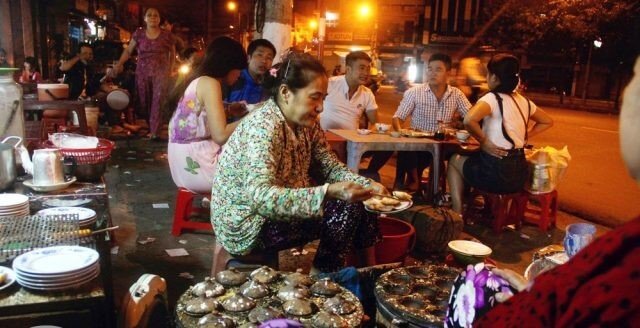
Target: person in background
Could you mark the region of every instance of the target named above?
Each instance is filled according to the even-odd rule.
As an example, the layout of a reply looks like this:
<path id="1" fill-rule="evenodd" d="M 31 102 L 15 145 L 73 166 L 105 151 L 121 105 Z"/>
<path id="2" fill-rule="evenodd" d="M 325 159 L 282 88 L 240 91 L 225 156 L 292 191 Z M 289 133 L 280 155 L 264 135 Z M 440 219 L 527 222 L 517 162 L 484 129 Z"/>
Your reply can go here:
<path id="1" fill-rule="evenodd" d="M 276 53 L 276 48 L 271 42 L 265 39 L 256 39 L 249 44 L 247 49 L 248 57 L 248 67 L 242 71 L 240 77 L 235 84 L 230 87 L 228 94 L 225 100 L 229 107 L 241 106 L 245 109 L 247 104 L 256 104 L 265 100 L 268 98 L 268 93 L 262 86 L 263 81 L 271 66 Z"/>
<path id="2" fill-rule="evenodd" d="M 581 250 L 566 263 L 537 276 L 533 282 L 527 282 L 522 276 L 508 269 L 493 269 L 493 273 L 505 279 L 519 292 L 505 301 L 505 297 L 496 296 L 496 300 L 503 302 L 491 309 L 483 316 L 478 318 L 475 300 L 470 297 L 477 295 L 473 286 L 466 286 L 464 293 L 457 295 L 468 298 L 462 303 L 470 304 L 459 312 L 448 316 L 462 319 L 467 323 L 466 327 L 497 327 L 635 327 L 640 320 L 640 300 L 637 296 L 637 291 L 640 286 L 640 216 L 598 238 Z M 625 90 L 619 119 L 620 123 L 620 146 L 623 159 L 632 178 L 640 184 L 640 101 L 640 56 L 634 67 L 635 75 Z"/>
<path id="3" fill-rule="evenodd" d="M 10 66 L 7 60 L 7 54 L 4 48 L 0 48 L 0 68 L 6 68 L 10 67 Z"/>
<path id="4" fill-rule="evenodd" d="M 436 133 L 439 120 L 448 125 L 452 123 L 457 112 L 460 117 L 465 116 L 471 107 L 470 103 L 461 91 L 448 84 L 451 67 L 451 59 L 448 55 L 435 53 L 431 56 L 426 67 L 427 79 L 426 83 L 411 88 L 405 92 L 402 100 L 393 118 L 393 129 L 399 131 L 407 118 L 411 116 L 411 128 L 417 130 Z M 401 189 L 418 190 L 423 170 L 433 161 L 429 152 L 399 152 L 394 189 Z M 405 174 L 409 175 L 405 183 Z"/>
<path id="5" fill-rule="evenodd" d="M 228 141 L 218 163 L 218 169 L 213 181 L 211 205 L 211 219 L 216 231 L 216 242 L 232 255 L 250 254 L 254 250 L 276 251 L 300 245 L 319 238 L 320 242 L 311 273 L 337 271 L 345 265 L 345 258 L 352 250 L 357 250 L 361 260 L 368 265 L 375 263 L 374 245 L 380 240 L 376 214 L 365 211 L 362 201 L 371 197 L 373 193 L 388 193 L 382 185 L 355 174 L 339 161 L 331 151 L 317 120 L 318 115 L 323 109 L 323 100 L 327 93 L 327 74 L 322 64 L 308 54 L 299 55 L 291 53 L 278 67 L 274 78 L 268 80 L 272 97 L 243 119 Z"/>
<path id="6" fill-rule="evenodd" d="M 122 71 L 123 66 L 136 48 L 138 52 L 138 60 L 136 68 L 136 87 L 140 109 L 148 115 L 149 131 L 148 137 L 152 139 L 158 139 L 158 133 L 162 124 L 161 107 L 164 101 L 163 97 L 167 92 L 171 82 L 170 76 L 173 71 L 173 67 L 175 56 L 176 39 L 170 31 L 160 28 L 160 15 L 158 10 L 154 8 L 148 8 L 144 15 L 145 26 L 137 29 L 133 34 L 129 45 L 123 52 L 118 62 L 114 67 L 116 75 Z"/>
<path id="7" fill-rule="evenodd" d="M 515 56 L 508 54 L 497 54 L 489 61 L 487 79 L 491 92 L 482 97 L 478 101 L 464 118 L 465 129 L 480 143 L 481 151 L 469 156 L 453 155 L 449 161 L 447 179 L 451 193 L 453 210 L 462 214 L 462 201 L 465 180 L 475 188 L 494 193 L 513 193 L 521 191 L 524 186 L 528 171 L 524 150 L 529 138 L 550 128 L 553 124 L 551 117 L 529 100 L 515 91 L 519 82 L 520 66 L 519 61 Z M 530 121 L 534 122 L 533 128 L 529 128 Z"/>
<path id="8" fill-rule="evenodd" d="M 60 70 L 65 73 L 63 83 L 70 85 L 69 86 L 69 99 L 76 100 L 81 96 L 92 96 L 97 92 L 100 86 L 99 78 L 96 78 L 90 63 L 93 61 L 93 47 L 87 43 L 80 43 L 78 47 L 78 52 L 74 57 L 61 63 Z"/>
<path id="9" fill-rule="evenodd" d="M 222 85 L 232 85 L 238 78 L 241 70 L 247 66 L 246 59 L 246 54 L 241 44 L 227 37 L 220 37 L 212 42 L 207 48 L 204 57 L 199 65 L 192 70 L 186 78 L 172 90 L 167 102 L 168 109 L 173 108 L 173 113 L 169 125 L 168 160 L 173 180 L 176 185 L 198 193 L 205 193 L 210 191 L 215 168 L 223 146 L 239 122 L 227 124 L 227 119 L 222 100 Z"/>
<path id="10" fill-rule="evenodd" d="M 19 83 L 38 83 L 42 81 L 41 75 L 37 61 L 34 57 L 25 57 L 24 67 L 21 74 L 19 78 Z"/>
<path id="11" fill-rule="evenodd" d="M 342 74 L 342 69 L 341 64 L 336 64 L 332 72 L 332 76 L 338 76 Z"/>

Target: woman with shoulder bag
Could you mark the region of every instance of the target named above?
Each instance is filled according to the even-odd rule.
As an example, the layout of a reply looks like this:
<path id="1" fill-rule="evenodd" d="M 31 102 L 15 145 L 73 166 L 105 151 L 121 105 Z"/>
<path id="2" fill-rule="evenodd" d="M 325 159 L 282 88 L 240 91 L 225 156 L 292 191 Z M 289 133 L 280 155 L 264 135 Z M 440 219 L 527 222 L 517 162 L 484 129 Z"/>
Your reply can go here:
<path id="1" fill-rule="evenodd" d="M 520 191 L 524 186 L 527 176 L 527 164 L 524 151 L 528 138 L 550 128 L 553 124 L 551 117 L 529 100 L 515 91 L 519 83 L 519 61 L 515 56 L 508 54 L 496 54 L 487 65 L 488 70 L 487 79 L 490 91 L 480 99 L 470 110 L 464 119 L 465 128 L 480 142 L 481 151 L 470 156 L 454 155 L 450 158 L 447 178 L 451 192 L 453 209 L 462 214 L 462 197 L 465 181 L 475 188 L 492 193 L 512 193 Z M 529 121 L 535 122 L 529 130 Z"/>

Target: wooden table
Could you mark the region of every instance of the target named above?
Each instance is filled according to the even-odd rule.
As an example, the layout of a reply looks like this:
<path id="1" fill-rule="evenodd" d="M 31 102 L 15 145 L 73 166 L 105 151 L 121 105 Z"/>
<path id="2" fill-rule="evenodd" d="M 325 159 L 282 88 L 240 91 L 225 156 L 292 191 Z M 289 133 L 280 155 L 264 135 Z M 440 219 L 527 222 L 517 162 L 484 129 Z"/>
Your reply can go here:
<path id="1" fill-rule="evenodd" d="M 434 163 L 439 163 L 443 160 L 442 156 L 442 145 L 458 141 L 439 141 L 429 138 L 392 137 L 388 134 L 384 134 L 372 133 L 368 135 L 359 135 L 356 130 L 341 130 L 333 129 L 329 131 L 347 140 L 347 166 L 357 174 L 362 155 L 366 152 L 371 151 L 424 151 L 428 152 L 432 155 Z M 439 189 L 440 171 L 440 165 L 433 165 L 433 180 L 431 194 L 436 195 Z"/>
<path id="2" fill-rule="evenodd" d="M 23 100 L 23 111 L 27 114 L 30 112 L 36 112 L 40 113 L 46 110 L 63 110 L 75 112 L 78 118 L 79 129 L 79 133 L 85 135 L 88 133 L 88 129 L 85 110 L 84 103 L 85 102 L 79 101 L 64 100 L 54 101 Z"/>
<path id="3" fill-rule="evenodd" d="M 56 292 L 33 291 L 20 286 L 18 282 L 4 290 L 0 291 L 0 327 L 29 327 L 39 325 L 54 325 L 64 327 L 115 327 L 115 317 L 109 234 L 96 235 L 95 242 L 95 247 L 100 256 L 100 268 L 101 272 L 99 277 L 78 288 Z M 26 187 L 20 182 L 15 183 L 13 192 L 29 196 L 31 215 L 42 209 L 54 205 L 63 206 L 83 202 L 80 206 L 90 208 L 96 211 L 97 219 L 95 230 L 107 227 L 111 221 L 106 185 L 102 182 L 98 183 L 76 183 L 61 191 L 53 193 L 37 193 Z M 11 262 L 5 262 L 0 264 L 11 268 Z"/>

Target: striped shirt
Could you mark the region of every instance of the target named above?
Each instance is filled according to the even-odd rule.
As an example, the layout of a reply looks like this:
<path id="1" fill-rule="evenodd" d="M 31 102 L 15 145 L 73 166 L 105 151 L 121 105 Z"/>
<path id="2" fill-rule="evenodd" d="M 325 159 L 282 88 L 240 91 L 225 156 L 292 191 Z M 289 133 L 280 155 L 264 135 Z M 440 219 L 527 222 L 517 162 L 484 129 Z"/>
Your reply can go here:
<path id="1" fill-rule="evenodd" d="M 446 91 L 439 102 L 427 83 L 413 87 L 405 92 L 402 100 L 394 116 L 404 121 L 407 117 L 411 115 L 411 128 L 429 132 L 436 132 L 438 125 L 437 121 L 442 121 L 447 124 L 452 121 L 456 110 L 463 118 L 472 106 L 465 96 L 458 88 L 447 85 Z"/>

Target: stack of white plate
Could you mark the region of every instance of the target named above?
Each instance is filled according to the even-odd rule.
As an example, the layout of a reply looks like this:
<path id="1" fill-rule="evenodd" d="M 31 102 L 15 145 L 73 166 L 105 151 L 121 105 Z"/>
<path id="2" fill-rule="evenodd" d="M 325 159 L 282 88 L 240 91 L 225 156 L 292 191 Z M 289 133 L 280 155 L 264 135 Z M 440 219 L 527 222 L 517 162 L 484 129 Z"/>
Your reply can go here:
<path id="1" fill-rule="evenodd" d="M 30 289 L 52 291 L 76 288 L 90 281 L 99 276 L 100 272 L 99 259 L 99 255 L 94 249 L 78 246 L 55 246 L 35 250 L 25 253 L 15 258 L 13 262 L 13 269 L 16 275 L 16 279 L 19 284 Z"/>
<path id="2" fill-rule="evenodd" d="M 10 193 L 0 194 L 0 217 L 28 216 L 30 212 L 29 205 L 29 198 L 21 194 Z"/>
<path id="3" fill-rule="evenodd" d="M 96 212 L 90 209 L 81 207 L 55 207 L 53 208 L 49 208 L 38 211 L 36 215 L 43 216 L 48 216 L 59 215 L 57 216 L 67 215 L 67 217 L 71 217 L 72 215 L 77 214 L 79 218 L 79 226 L 84 227 L 92 224 L 96 221 L 97 217 Z"/>

